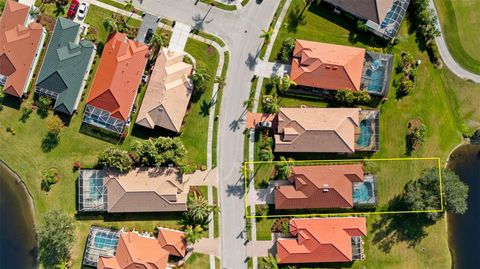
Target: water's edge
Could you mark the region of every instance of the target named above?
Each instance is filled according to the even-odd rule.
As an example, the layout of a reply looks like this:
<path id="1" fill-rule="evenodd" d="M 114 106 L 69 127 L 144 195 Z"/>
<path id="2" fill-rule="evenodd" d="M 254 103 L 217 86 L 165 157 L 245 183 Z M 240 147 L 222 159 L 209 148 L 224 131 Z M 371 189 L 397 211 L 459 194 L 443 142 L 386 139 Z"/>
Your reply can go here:
<path id="1" fill-rule="evenodd" d="M 6 180 L 7 184 L 14 187 L 14 191 L 18 191 L 23 192 L 15 195 L 22 197 L 22 210 L 25 210 L 23 215 L 27 215 L 28 226 L 34 236 L 33 238 L 34 248 L 38 249 L 38 237 L 36 231 L 36 224 L 37 226 L 36 218 L 35 205 L 33 197 L 23 179 L 6 163 L 0 159 L 0 172 L 4 172 L 4 180 Z M 37 263 L 38 257 L 35 256 L 34 267 Z M 37 256 L 39 255 L 33 254 Z"/>

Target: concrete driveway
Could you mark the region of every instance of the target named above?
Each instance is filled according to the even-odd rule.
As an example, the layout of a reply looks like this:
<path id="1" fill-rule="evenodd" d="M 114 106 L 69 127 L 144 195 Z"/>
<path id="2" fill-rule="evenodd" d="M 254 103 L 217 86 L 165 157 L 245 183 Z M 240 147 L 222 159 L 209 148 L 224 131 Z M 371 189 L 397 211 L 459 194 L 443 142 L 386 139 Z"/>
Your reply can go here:
<path id="1" fill-rule="evenodd" d="M 219 125 L 217 156 L 219 186 L 221 230 L 221 252 L 222 268 L 235 269 L 242 269 L 247 268 L 247 255 L 245 243 L 245 225 L 244 182 L 241 171 L 243 161 L 245 118 L 246 111 L 242 103 L 248 99 L 251 82 L 262 42 L 259 37 L 262 29 L 267 29 L 280 0 L 270 0 L 259 3 L 252 1 L 245 7 L 235 12 L 228 12 L 206 5 L 189 0 L 163 0 L 161 1 L 135 1 L 135 6 L 150 13 L 198 28 L 206 32 L 220 36 L 227 44 L 230 49 L 230 63 L 227 75 L 227 85 L 224 90 Z"/>
<path id="2" fill-rule="evenodd" d="M 191 30 L 191 26 L 181 23 L 177 22 L 174 27 L 173 30 L 168 49 L 171 51 L 182 52 L 184 51 L 184 48 L 188 39 L 188 36 Z"/>
<path id="3" fill-rule="evenodd" d="M 288 181 L 284 180 L 273 180 L 269 182 L 269 186 L 267 188 L 259 189 L 251 189 L 249 192 L 248 201 L 249 205 L 266 204 L 274 204 L 275 202 L 274 192 L 276 186 L 286 185 L 290 185 L 292 184 Z"/>
<path id="4" fill-rule="evenodd" d="M 280 77 L 282 77 L 285 75 L 290 73 L 291 65 L 289 64 L 285 64 L 278 62 L 271 62 L 261 61 L 256 65 L 255 69 L 255 73 L 257 76 L 270 78 L 272 75 L 276 75 Z"/>

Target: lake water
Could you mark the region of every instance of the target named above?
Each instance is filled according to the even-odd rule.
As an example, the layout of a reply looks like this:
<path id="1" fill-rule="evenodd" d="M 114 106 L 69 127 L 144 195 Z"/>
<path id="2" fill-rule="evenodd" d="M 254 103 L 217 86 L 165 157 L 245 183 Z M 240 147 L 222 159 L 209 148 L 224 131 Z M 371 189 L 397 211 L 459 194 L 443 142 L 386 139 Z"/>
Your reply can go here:
<path id="1" fill-rule="evenodd" d="M 448 167 L 457 173 L 463 181 L 469 185 L 468 212 L 464 215 L 448 214 L 449 238 L 449 245 L 452 253 L 453 265 L 453 269 L 468 269 L 479 268 L 478 260 L 480 253 L 480 234 L 477 229 L 480 225 L 480 145 L 466 145 L 458 148 L 452 155 L 449 162 Z"/>
<path id="2" fill-rule="evenodd" d="M 36 268 L 37 246 L 36 235 L 33 228 L 35 223 L 34 221 L 33 210 L 28 193 L 22 183 L 18 183 L 16 175 L 0 162 L 0 268 L 16 268 L 23 269 Z"/>

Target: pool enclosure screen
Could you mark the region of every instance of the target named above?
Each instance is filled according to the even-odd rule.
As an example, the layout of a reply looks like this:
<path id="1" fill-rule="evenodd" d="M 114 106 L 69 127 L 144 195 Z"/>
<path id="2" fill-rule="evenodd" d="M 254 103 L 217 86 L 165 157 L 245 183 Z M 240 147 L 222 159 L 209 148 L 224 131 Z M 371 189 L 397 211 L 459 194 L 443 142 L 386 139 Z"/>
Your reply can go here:
<path id="1" fill-rule="evenodd" d="M 351 238 L 352 252 L 352 260 L 363 260 L 364 255 L 363 250 L 363 241 L 361 237 L 356 237 L 356 236 Z"/>
<path id="2" fill-rule="evenodd" d="M 79 192 L 78 199 L 78 210 L 82 212 L 95 211 L 107 211 L 107 194 L 106 189 L 103 184 L 105 173 L 101 170 L 80 170 L 79 174 L 78 183 Z"/>
<path id="3" fill-rule="evenodd" d="M 388 11 L 383 20 L 380 24 L 378 24 L 370 20 L 368 20 L 366 24 L 369 29 L 378 35 L 386 39 L 391 39 L 395 37 L 400 27 L 402 21 L 406 13 L 410 0 L 395 0 L 392 6 Z"/>
<path id="4" fill-rule="evenodd" d="M 111 116 L 109 112 L 99 108 L 89 105 L 87 105 L 85 109 L 83 120 L 85 123 L 102 128 L 103 128 L 116 133 L 122 133 L 126 124 L 126 122 Z"/>
<path id="5" fill-rule="evenodd" d="M 119 231 L 115 231 L 110 229 L 94 226 L 92 226 L 89 233 L 86 246 L 83 260 L 83 264 L 88 266 L 97 267 L 97 263 L 100 256 L 106 257 L 110 257 L 115 256 L 119 238 Z"/>

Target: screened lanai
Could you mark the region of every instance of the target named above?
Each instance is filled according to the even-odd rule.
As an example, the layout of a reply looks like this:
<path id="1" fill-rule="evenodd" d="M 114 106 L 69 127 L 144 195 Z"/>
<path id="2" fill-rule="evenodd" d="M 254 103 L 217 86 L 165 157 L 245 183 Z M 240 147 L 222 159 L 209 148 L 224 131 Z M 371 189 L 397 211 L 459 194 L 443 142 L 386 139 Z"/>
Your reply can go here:
<path id="1" fill-rule="evenodd" d="M 103 184 L 104 182 L 105 173 L 101 170 L 92 170 L 88 169 L 86 170 L 80 170 L 79 175 L 78 181 L 79 187 L 79 198 L 78 205 L 79 211 L 87 212 L 90 211 L 106 211 L 107 207 L 107 194 L 106 189 Z"/>

